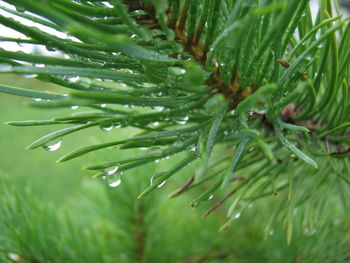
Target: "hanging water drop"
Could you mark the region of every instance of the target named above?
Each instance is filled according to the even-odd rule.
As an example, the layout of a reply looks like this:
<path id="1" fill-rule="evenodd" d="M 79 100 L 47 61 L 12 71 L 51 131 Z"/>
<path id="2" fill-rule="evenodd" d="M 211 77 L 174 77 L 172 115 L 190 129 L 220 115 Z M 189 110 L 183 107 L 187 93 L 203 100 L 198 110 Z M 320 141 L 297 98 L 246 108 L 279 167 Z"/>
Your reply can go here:
<path id="1" fill-rule="evenodd" d="M 113 124 L 111 123 L 101 123 L 103 124 L 99 124 L 101 125 L 99 126 L 101 130 L 105 131 L 109 131 L 113 128 Z"/>
<path id="2" fill-rule="evenodd" d="M 197 150 L 196 146 L 192 145 L 192 147 L 191 145 L 189 149 L 191 152 L 195 152 Z"/>
<path id="3" fill-rule="evenodd" d="M 176 123 L 182 125 L 186 124 L 189 119 L 189 118 L 190 117 L 186 116 L 182 118 L 180 118 L 180 119 L 176 121 Z"/>
<path id="4" fill-rule="evenodd" d="M 157 178 L 161 176 L 163 173 L 164 172 L 159 172 L 161 173 L 158 173 L 152 176 L 150 180 L 150 184 L 153 185 L 156 183 Z M 158 188 L 162 187 L 165 183 L 166 182 L 165 180 L 163 181 L 157 185 L 157 189 Z"/>
<path id="5" fill-rule="evenodd" d="M 55 151 L 60 148 L 62 140 L 61 138 L 60 140 L 53 144 L 49 145 L 44 145 L 43 148 L 49 151 Z"/>
<path id="6" fill-rule="evenodd" d="M 113 175 L 117 172 L 119 167 L 117 166 L 116 166 L 108 170 L 106 170 L 105 169 L 104 174 L 108 176 Z"/>
<path id="7" fill-rule="evenodd" d="M 78 76 L 74 77 L 72 77 L 68 78 L 68 82 L 71 83 L 75 83 L 80 80 L 80 77 Z"/>
<path id="8" fill-rule="evenodd" d="M 112 188 L 119 186 L 121 183 L 121 175 L 112 174 L 110 175 L 102 177 L 104 178 L 104 179 L 110 187 L 114 187 Z"/>
<path id="9" fill-rule="evenodd" d="M 162 106 L 156 106 L 152 108 L 158 111 L 163 111 L 164 109 L 164 107 Z"/>
<path id="10" fill-rule="evenodd" d="M 235 214 L 233 218 L 235 219 L 239 219 L 241 215 L 241 213 L 237 213 L 236 216 Z"/>
<path id="11" fill-rule="evenodd" d="M 39 75 L 35 74 L 24 74 L 23 76 L 26 78 L 35 78 Z"/>
<path id="12" fill-rule="evenodd" d="M 163 185 L 164 187 L 164 185 L 166 182 L 166 180 L 162 182 L 157 186 L 157 188 L 161 188 Z"/>

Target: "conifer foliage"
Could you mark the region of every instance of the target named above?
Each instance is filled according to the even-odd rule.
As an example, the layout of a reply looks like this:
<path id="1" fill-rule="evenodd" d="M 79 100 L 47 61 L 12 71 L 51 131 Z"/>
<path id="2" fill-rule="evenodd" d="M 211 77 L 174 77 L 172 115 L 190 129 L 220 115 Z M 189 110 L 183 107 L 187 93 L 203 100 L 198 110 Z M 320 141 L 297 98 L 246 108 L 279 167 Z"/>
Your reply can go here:
<path id="1" fill-rule="evenodd" d="M 122 172 L 177 155 L 181 156 L 170 166 L 155 173 L 151 184 L 139 192 L 138 199 L 150 194 L 166 181 L 175 177 L 189 164 L 193 169 L 193 175 L 176 191 L 168 195 L 172 198 L 199 186 L 203 191 L 189 204 L 195 208 L 215 194 L 222 197 L 215 205 L 204 213 L 206 217 L 223 204 L 227 205 L 227 220 L 220 230 L 226 230 L 238 214 L 260 198 L 277 195 L 272 215 L 266 224 L 266 234 L 270 233 L 272 224 L 279 219 L 285 223 L 289 243 L 296 223 L 307 225 L 311 231 L 315 224 L 326 224 L 335 203 L 349 207 L 350 193 L 349 157 L 350 97 L 349 89 L 350 71 L 350 19 L 342 16 L 337 0 L 320 0 L 318 13 L 313 15 L 308 0 L 134 0 L 130 1 L 68 0 L 4 0 L 15 6 L 16 10 L 0 7 L 13 16 L 0 15 L 0 23 L 23 34 L 25 38 L 0 38 L 2 42 L 30 43 L 61 52 L 64 57 L 0 50 L 1 72 L 30 75 L 40 80 L 62 86 L 62 92 L 46 92 L 1 85 L 0 92 L 34 98 L 31 106 L 43 109 L 72 108 L 79 107 L 86 110 L 66 116 L 54 116 L 48 120 L 9 121 L 7 125 L 20 126 L 50 125 L 57 128 L 54 132 L 44 135 L 29 145 L 29 150 L 41 147 L 53 150 L 64 144 L 65 137 L 93 127 L 101 127 L 101 132 L 123 127 L 139 128 L 138 134 L 99 144 L 86 145 L 62 156 L 57 162 L 64 162 L 100 150 L 116 147 L 120 149 L 147 148 L 146 152 L 124 159 L 108 159 L 103 162 L 87 164 L 85 169 L 96 171 L 94 178 L 103 177 L 112 184 L 119 185 Z M 35 23 L 32 27 L 18 21 L 16 16 Z M 47 33 L 47 27 L 61 34 Z"/>

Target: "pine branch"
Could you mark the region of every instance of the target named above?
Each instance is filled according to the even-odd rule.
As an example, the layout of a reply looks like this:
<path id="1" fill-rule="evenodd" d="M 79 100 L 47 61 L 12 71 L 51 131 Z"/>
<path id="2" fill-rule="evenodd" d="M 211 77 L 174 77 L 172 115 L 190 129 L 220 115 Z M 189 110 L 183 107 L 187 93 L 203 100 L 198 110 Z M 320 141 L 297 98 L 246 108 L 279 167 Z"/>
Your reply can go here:
<path id="1" fill-rule="evenodd" d="M 57 50 L 69 57 L 61 58 L 1 50 L 1 72 L 32 76 L 41 80 L 61 85 L 62 93 L 52 93 L 1 85 L 0 92 L 34 98 L 32 105 L 43 110 L 49 109 L 86 107 L 93 111 L 81 112 L 67 116 L 55 116 L 50 120 L 38 120 L 6 123 L 13 126 L 64 125 L 68 126 L 43 136 L 30 145 L 29 149 L 43 147 L 49 150 L 57 149 L 65 136 L 95 127 L 109 132 L 115 127 L 138 127 L 140 133 L 128 138 L 120 138 L 101 144 L 87 145 L 61 157 L 57 162 L 64 162 L 95 151 L 117 146 L 122 149 L 147 147 L 150 151 L 145 154 L 119 160 L 114 159 L 90 165 L 86 169 L 99 171 L 94 176 L 118 181 L 121 172 L 182 153 L 182 160 L 155 174 L 152 183 L 138 197 L 142 197 L 152 192 L 188 165 L 195 162 L 200 166 L 189 181 L 170 197 L 174 197 L 198 186 L 204 186 L 204 190 L 190 203 L 195 207 L 201 205 L 212 195 L 223 195 L 214 209 L 230 198 L 234 198 L 228 213 L 227 227 L 234 220 L 233 215 L 241 213 L 245 207 L 236 207 L 244 200 L 254 200 L 277 194 L 292 201 L 293 206 L 281 201 L 281 207 L 270 220 L 271 224 L 281 215 L 291 224 L 291 212 L 317 200 L 323 200 L 326 207 L 343 198 L 336 189 L 325 185 L 348 184 L 348 161 L 337 158 L 347 156 L 349 144 L 343 137 L 348 134 L 350 109 L 348 88 L 350 47 L 350 20 L 334 12 L 331 1 L 323 1 L 315 21 L 312 17 L 308 1 L 274 1 L 252 2 L 223 0 L 163 1 L 74 1 L 66 0 L 44 1 L 6 0 L 18 9 L 1 8 L 14 15 L 36 23 L 35 28 L 6 16 L 0 15 L 0 23 L 25 35 L 27 39 L 0 38 L 0 41 L 45 45 L 48 50 Z M 37 25 L 48 27 L 68 36 L 63 38 L 46 32 Z M 321 195 L 314 184 L 323 189 L 328 195 Z M 337 176 L 326 178 L 325 171 Z M 228 185 L 237 191 L 227 193 Z M 313 213 L 322 208 L 315 205 Z M 337 196 L 329 201 L 328 196 Z"/>

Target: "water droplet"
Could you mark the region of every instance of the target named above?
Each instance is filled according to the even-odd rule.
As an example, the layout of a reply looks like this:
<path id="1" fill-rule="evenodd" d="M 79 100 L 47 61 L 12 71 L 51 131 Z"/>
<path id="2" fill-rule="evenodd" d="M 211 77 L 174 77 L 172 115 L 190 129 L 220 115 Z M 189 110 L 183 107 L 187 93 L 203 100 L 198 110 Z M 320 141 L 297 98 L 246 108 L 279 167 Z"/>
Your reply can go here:
<path id="1" fill-rule="evenodd" d="M 257 109 L 253 111 L 256 112 L 254 113 L 261 115 L 266 114 L 266 110 L 264 109 L 261 110 Z"/>
<path id="2" fill-rule="evenodd" d="M 305 231 L 306 235 L 311 236 L 315 234 L 316 233 L 316 229 L 315 228 L 311 229 L 307 227 L 306 226 Z"/>
<path id="3" fill-rule="evenodd" d="M 116 173 L 115 175 L 116 170 L 114 173 L 107 176 L 103 176 L 103 178 L 107 183 L 110 187 L 116 187 L 120 185 L 121 183 L 121 173 L 117 175 Z M 116 168 L 112 169 L 115 170 L 115 169 Z M 117 169 L 118 171 L 118 168 Z"/>
<path id="4" fill-rule="evenodd" d="M 24 74 L 23 76 L 26 78 L 35 78 L 39 75 L 35 74 Z"/>
<path id="5" fill-rule="evenodd" d="M 136 36 L 136 34 L 134 34 L 130 35 L 131 38 L 135 38 Z"/>
<path id="6" fill-rule="evenodd" d="M 164 185 L 166 182 L 166 180 L 162 182 L 157 186 L 157 188 L 161 188 L 163 185 L 164 187 Z"/>
<path id="7" fill-rule="evenodd" d="M 160 123 L 158 122 L 154 122 L 153 121 L 152 126 L 156 127 L 159 126 Z"/>
<path id="8" fill-rule="evenodd" d="M 186 124 L 189 119 L 189 118 L 190 117 L 186 116 L 182 118 L 181 118 L 176 121 L 176 123 L 182 125 Z"/>
<path id="9" fill-rule="evenodd" d="M 158 159 L 153 162 L 158 163 L 160 162 L 160 159 Z"/>
<path id="10" fill-rule="evenodd" d="M 106 170 L 105 169 L 104 174 L 108 176 L 113 175 L 117 172 L 119 167 L 117 166 L 116 166 L 108 170 Z"/>
<path id="11" fill-rule="evenodd" d="M 72 77 L 68 78 L 68 82 L 71 83 L 75 83 L 80 80 L 80 77 L 78 76 L 74 77 Z"/>
<path id="12" fill-rule="evenodd" d="M 274 235 L 274 231 L 272 229 L 269 233 L 270 236 Z"/>
<path id="13" fill-rule="evenodd" d="M 209 200 L 213 199 L 214 195 L 210 195 L 207 200 Z"/>
<path id="14" fill-rule="evenodd" d="M 116 187 L 120 185 L 121 183 L 121 179 L 117 179 L 116 181 L 109 183 L 109 186 L 112 187 Z"/>
<path id="15" fill-rule="evenodd" d="M 45 67 L 45 64 L 35 64 L 35 67 L 41 68 Z"/>
<path id="16" fill-rule="evenodd" d="M 114 8 L 113 4 L 112 6 L 108 1 L 101 1 L 101 3 L 105 6 L 109 8 Z"/>
<path id="17" fill-rule="evenodd" d="M 74 105 L 69 107 L 74 110 L 79 108 L 78 107 L 77 105 Z"/>
<path id="18" fill-rule="evenodd" d="M 33 98 L 33 100 L 37 102 L 42 101 L 42 99 L 40 98 Z"/>
<path id="19" fill-rule="evenodd" d="M 152 176 L 150 180 L 150 184 L 153 185 L 156 183 L 156 179 L 162 175 L 163 173 L 161 172 L 159 173 L 158 173 Z M 157 188 L 159 188 L 163 186 L 166 182 L 166 180 L 163 181 L 157 185 Z"/>
<path id="20" fill-rule="evenodd" d="M 240 218 L 241 214 L 242 213 L 237 213 L 236 216 L 235 214 L 233 218 L 236 219 Z"/>
<path id="21" fill-rule="evenodd" d="M 163 111 L 164 109 L 164 107 L 162 106 L 156 106 L 152 108 L 158 111 Z"/>
<path id="22" fill-rule="evenodd" d="M 107 105 L 108 104 L 101 104 L 100 107 L 105 108 Z"/>
<path id="23" fill-rule="evenodd" d="M 55 151 L 60 148 L 62 140 L 61 138 L 60 140 L 53 144 L 49 145 L 44 145 L 43 148 L 49 151 Z"/>
<path id="24" fill-rule="evenodd" d="M 191 145 L 189 149 L 191 152 L 195 152 L 197 150 L 196 146 L 192 145 L 192 147 Z"/>
<path id="25" fill-rule="evenodd" d="M 105 131 L 109 131 L 113 128 L 113 124 L 111 123 L 101 123 L 103 124 L 99 124 L 101 125 L 99 126 L 101 130 Z"/>

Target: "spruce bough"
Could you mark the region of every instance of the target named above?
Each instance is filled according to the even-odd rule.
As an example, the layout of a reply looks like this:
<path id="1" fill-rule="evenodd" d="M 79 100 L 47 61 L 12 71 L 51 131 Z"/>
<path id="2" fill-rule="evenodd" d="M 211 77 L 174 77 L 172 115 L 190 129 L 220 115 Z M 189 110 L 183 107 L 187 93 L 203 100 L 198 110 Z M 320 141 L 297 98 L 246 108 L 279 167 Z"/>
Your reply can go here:
<path id="1" fill-rule="evenodd" d="M 29 150 L 41 147 L 51 150 L 57 149 L 66 136 L 93 127 L 108 131 L 115 127 L 134 127 L 140 129 L 137 135 L 100 144 L 87 145 L 61 157 L 57 162 L 64 162 L 95 151 L 117 146 L 121 149 L 149 148 L 145 154 L 121 160 L 110 159 L 100 163 L 89 164 L 86 169 L 96 171 L 95 177 L 104 177 L 110 184 L 119 185 L 122 172 L 181 153 L 182 158 L 167 169 L 154 175 L 151 185 L 139 194 L 139 198 L 149 194 L 188 165 L 195 163 L 193 176 L 169 197 L 175 197 L 195 187 L 203 186 L 203 193 L 190 204 L 195 208 L 214 194 L 222 196 L 221 200 L 203 215 L 207 216 L 223 204 L 231 202 L 223 230 L 251 203 L 270 195 L 276 195 L 278 204 L 266 227 L 266 233 L 270 232 L 271 224 L 278 219 L 284 220 L 290 241 L 296 213 L 311 229 L 318 220 L 316 215 L 331 209 L 334 203 L 347 203 L 349 195 L 349 144 L 348 134 L 350 110 L 349 84 L 350 74 L 350 20 L 341 16 L 337 1 L 322 0 L 316 17 L 312 17 L 309 0 L 273 1 L 213 0 L 125 1 L 117 0 L 101 1 L 39 0 L 35 1 L 7 0 L 16 10 L 0 7 L 5 11 L 35 23 L 38 27 L 29 26 L 7 16 L 0 15 L 0 23 L 25 35 L 25 39 L 0 38 L 2 42 L 30 43 L 63 53 L 65 58 L 36 54 L 30 54 L 0 49 L 1 73 L 32 74 L 38 79 L 60 85 L 65 90 L 60 93 L 46 92 L 0 85 L 0 92 L 34 98 L 31 106 L 45 109 L 54 108 L 80 107 L 87 110 L 67 116 L 55 116 L 49 120 L 11 121 L 7 125 L 22 126 L 55 125 L 57 130 L 38 139 L 28 146 Z M 46 33 L 42 25 L 67 35 L 62 37 Z"/>

